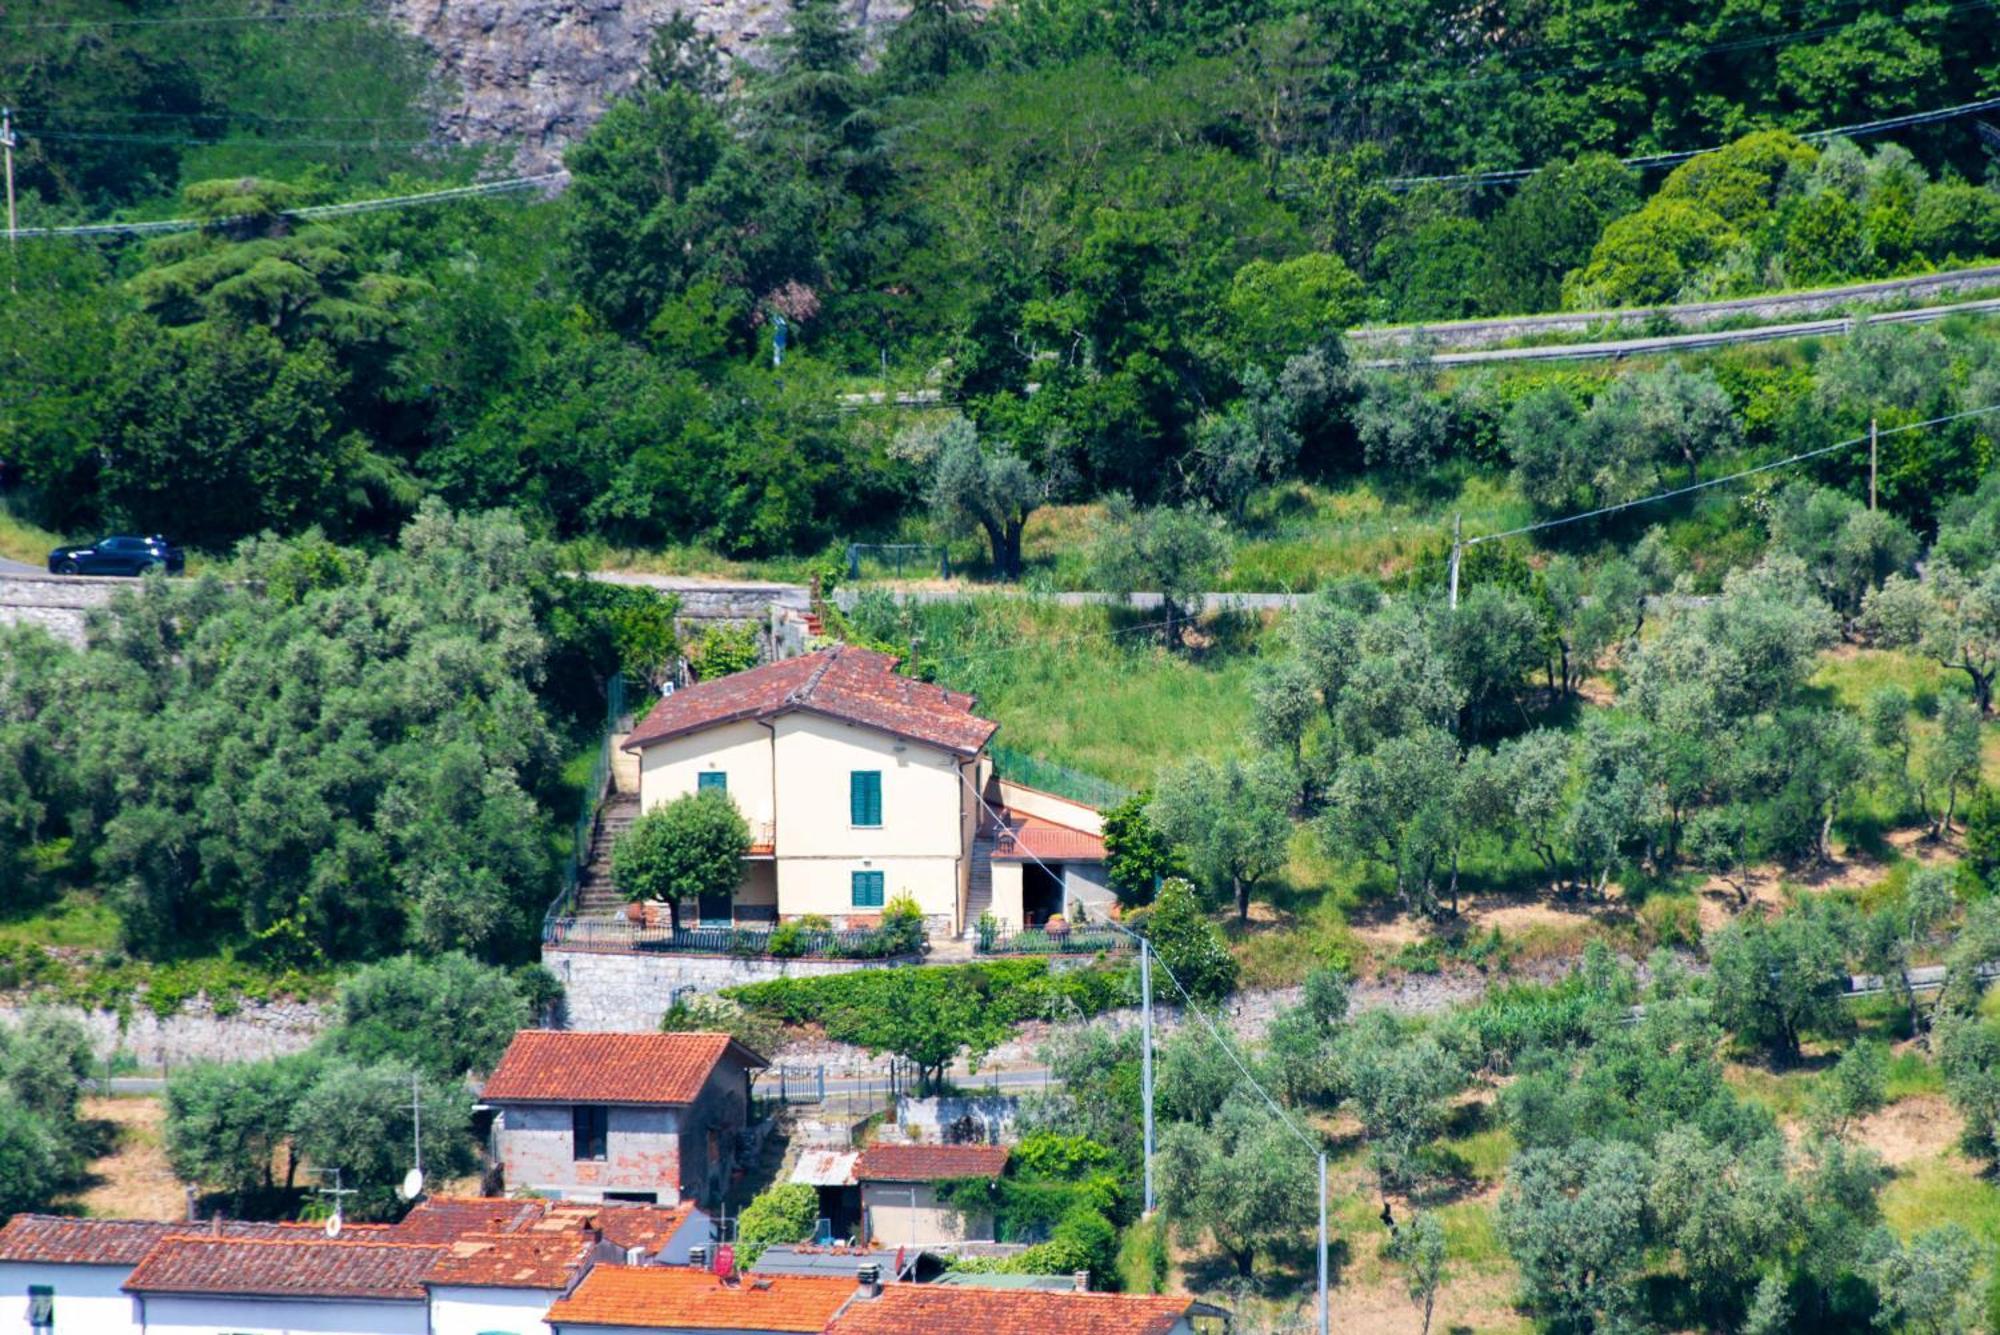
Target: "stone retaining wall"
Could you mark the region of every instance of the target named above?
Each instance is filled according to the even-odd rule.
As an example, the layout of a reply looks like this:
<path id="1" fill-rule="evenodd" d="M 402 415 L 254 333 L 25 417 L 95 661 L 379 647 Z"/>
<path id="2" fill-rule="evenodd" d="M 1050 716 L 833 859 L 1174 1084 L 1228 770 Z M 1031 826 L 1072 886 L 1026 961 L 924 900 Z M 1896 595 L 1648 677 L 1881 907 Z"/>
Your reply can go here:
<path id="1" fill-rule="evenodd" d="M 107 605 L 116 591 L 136 587 L 131 579 L 45 575 L 8 575 L 0 576 L 0 625 L 39 624 L 57 638 L 78 645 L 83 644 L 86 615 L 90 609 Z"/>
<path id="2" fill-rule="evenodd" d="M 258 1060 L 303 1051 L 332 1023 L 331 1006 L 310 1002 L 244 1002 L 229 1015 L 217 1015 L 206 998 L 195 998 L 164 1019 L 141 1005 L 122 1021 L 115 1012 L 70 1006 L 54 1007 L 58 1013 L 84 1024 L 95 1056 L 107 1060 L 121 1052 L 131 1054 L 143 1069 L 168 1069 L 194 1062 Z M 0 1024 L 16 1024 L 26 1010 L 12 1001 L 0 1005 Z"/>
<path id="3" fill-rule="evenodd" d="M 790 977 L 815 977 L 920 962 L 914 959 L 879 961 L 786 960 L 687 954 L 602 952 L 544 946 L 541 960 L 565 988 L 564 1027 L 580 1031 L 654 1031 L 676 997 L 685 993 L 712 994 L 726 987 Z"/>

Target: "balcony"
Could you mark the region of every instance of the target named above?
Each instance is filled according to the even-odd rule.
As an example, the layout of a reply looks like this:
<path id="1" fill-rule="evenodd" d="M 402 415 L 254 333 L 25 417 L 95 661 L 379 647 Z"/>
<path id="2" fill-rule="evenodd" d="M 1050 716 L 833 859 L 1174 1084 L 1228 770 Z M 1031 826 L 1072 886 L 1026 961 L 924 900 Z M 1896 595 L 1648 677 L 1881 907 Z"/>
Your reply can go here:
<path id="1" fill-rule="evenodd" d="M 775 857 L 775 820 L 751 820 L 747 822 L 750 831 L 751 841 L 748 857 L 752 859 L 770 859 Z"/>

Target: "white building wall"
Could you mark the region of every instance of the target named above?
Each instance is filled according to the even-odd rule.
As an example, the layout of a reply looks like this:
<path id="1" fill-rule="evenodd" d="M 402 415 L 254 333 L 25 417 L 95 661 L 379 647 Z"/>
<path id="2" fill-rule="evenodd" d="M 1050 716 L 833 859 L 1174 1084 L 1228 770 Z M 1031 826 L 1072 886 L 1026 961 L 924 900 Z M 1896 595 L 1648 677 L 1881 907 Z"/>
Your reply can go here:
<path id="1" fill-rule="evenodd" d="M 146 1335 L 427 1335 L 428 1314 L 422 1301 L 309 1300 L 154 1295 L 144 1298 Z"/>
<path id="2" fill-rule="evenodd" d="M 754 831 L 773 820 L 777 813 L 773 794 L 771 732 L 761 723 L 746 721 L 703 729 L 698 732 L 646 745 L 640 756 L 640 802 L 643 811 L 698 790 L 698 775 L 704 771 L 725 773 L 727 789 Z"/>
<path id="3" fill-rule="evenodd" d="M 431 1288 L 430 1335 L 547 1335 L 548 1327 L 543 1318 L 557 1295 L 553 1291 L 462 1286 L 438 1286 Z"/>
<path id="4" fill-rule="evenodd" d="M 138 1335 L 141 1329 L 136 1301 L 121 1289 L 133 1267 L 119 1266 L 0 1262 L 0 1335 L 26 1335 L 28 1331 L 28 1295 L 30 1286 L 48 1286 L 54 1290 L 55 1335 Z"/>

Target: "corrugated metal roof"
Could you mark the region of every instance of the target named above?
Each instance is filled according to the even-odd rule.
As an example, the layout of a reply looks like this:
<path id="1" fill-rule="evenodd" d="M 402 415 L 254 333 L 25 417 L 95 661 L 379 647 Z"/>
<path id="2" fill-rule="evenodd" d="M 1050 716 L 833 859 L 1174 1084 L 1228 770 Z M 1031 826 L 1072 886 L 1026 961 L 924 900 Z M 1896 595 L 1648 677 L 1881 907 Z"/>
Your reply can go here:
<path id="1" fill-rule="evenodd" d="M 846 1186 L 855 1184 L 854 1170 L 860 1156 L 858 1151 L 829 1149 L 810 1149 L 803 1151 L 789 1179 L 790 1183 L 817 1186 Z"/>

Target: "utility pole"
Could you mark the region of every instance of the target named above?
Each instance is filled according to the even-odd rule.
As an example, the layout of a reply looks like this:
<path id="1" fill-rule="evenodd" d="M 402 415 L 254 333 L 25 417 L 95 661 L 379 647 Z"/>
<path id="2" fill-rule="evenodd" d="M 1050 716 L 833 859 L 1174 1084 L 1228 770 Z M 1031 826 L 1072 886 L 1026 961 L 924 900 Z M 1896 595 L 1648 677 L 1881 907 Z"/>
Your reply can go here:
<path id="1" fill-rule="evenodd" d="M 1460 569 L 1463 544 L 1461 538 L 1462 514 L 1455 514 L 1453 531 L 1454 535 L 1450 559 L 1449 590 L 1449 606 L 1455 610 L 1459 600 Z"/>
<path id="2" fill-rule="evenodd" d="M 17 225 L 13 162 L 13 151 L 16 145 L 16 138 L 11 127 L 11 108 L 0 108 L 0 154 L 4 154 L 8 237 L 9 241 L 10 291 L 18 292 L 16 273 L 17 243 Z"/>
<path id="3" fill-rule="evenodd" d="M 1871 416 L 1869 436 L 1870 449 L 1869 462 L 1869 509 L 1873 512 L 1877 507 L 1878 443 L 1878 420 Z"/>
<path id="4" fill-rule="evenodd" d="M 1153 1040 L 1150 941 L 1141 939 L 1142 1026 L 1143 1034 L 1142 1054 L 1144 1215 L 1150 1218 L 1156 1207 L 1154 1173 Z"/>
<path id="5" fill-rule="evenodd" d="M 1327 1166 L 1327 1154 L 1322 1150 L 1318 1155 L 1318 1290 L 1317 1326 L 1319 1335 L 1330 1335 L 1328 1284 Z"/>

